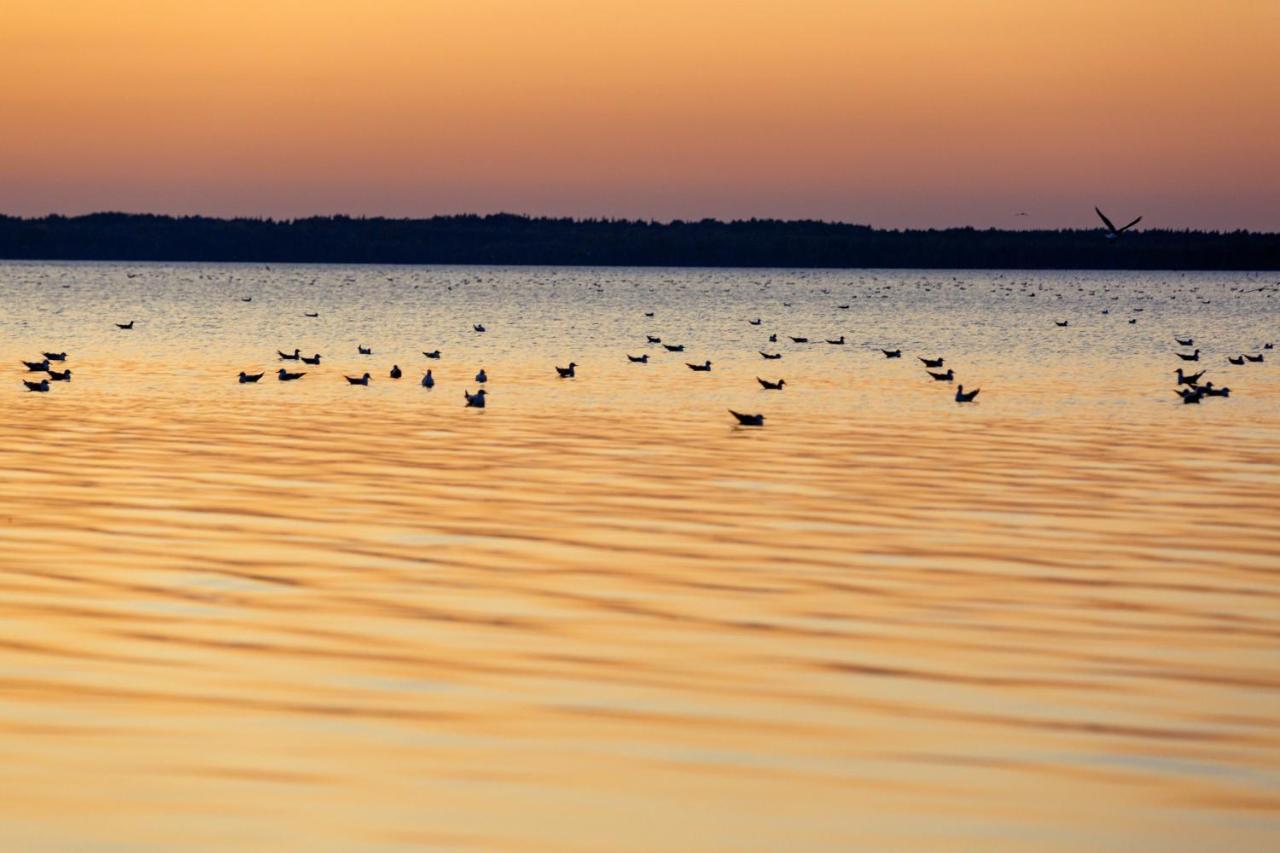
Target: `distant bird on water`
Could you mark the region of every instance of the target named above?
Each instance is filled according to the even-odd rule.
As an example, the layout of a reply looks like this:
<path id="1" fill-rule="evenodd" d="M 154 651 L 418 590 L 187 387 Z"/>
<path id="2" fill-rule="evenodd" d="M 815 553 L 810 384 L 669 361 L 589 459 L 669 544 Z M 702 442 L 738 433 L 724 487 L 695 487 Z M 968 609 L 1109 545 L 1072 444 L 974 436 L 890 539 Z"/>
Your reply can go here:
<path id="1" fill-rule="evenodd" d="M 441 355 L 441 351 L 438 349 L 428 352 L 423 350 L 423 354 L 426 358 L 433 359 L 440 359 Z"/>
<path id="2" fill-rule="evenodd" d="M 402 376 L 402 372 L 398 365 L 393 365 L 393 367 L 390 371 L 388 376 L 392 379 L 400 379 Z"/>
<path id="3" fill-rule="evenodd" d="M 482 368 L 475 376 L 475 381 L 482 384 L 487 382 L 487 375 L 486 371 Z"/>
<path id="4" fill-rule="evenodd" d="M 465 407 L 485 408 L 486 404 L 485 398 L 487 392 L 483 389 L 478 390 L 474 395 L 468 391 L 464 391 L 464 395 L 466 402 Z"/>
<path id="5" fill-rule="evenodd" d="M 665 349 L 670 352 L 683 352 L 685 348 L 684 345 L 677 345 L 663 344 Z"/>
<path id="6" fill-rule="evenodd" d="M 304 317 L 311 318 L 318 318 L 318 312 L 304 312 Z"/>
<path id="7" fill-rule="evenodd" d="M 1192 354 L 1175 353 L 1179 358 L 1185 361 L 1199 361 L 1200 357 L 1200 350 L 1196 349 Z"/>
<path id="8" fill-rule="evenodd" d="M 238 380 L 240 384 L 257 383 L 265 373 L 249 374 L 243 371 L 242 371 L 239 374 Z"/>
<path id="9" fill-rule="evenodd" d="M 810 338 L 804 337 L 800 337 L 788 336 L 793 343 L 808 343 Z"/>
<path id="10" fill-rule="evenodd" d="M 769 360 L 776 360 L 782 358 L 782 354 L 780 353 L 771 354 L 760 351 L 759 353 L 764 359 Z"/>
<path id="11" fill-rule="evenodd" d="M 739 425 L 757 427 L 763 426 L 765 418 L 764 414 L 746 414 L 737 412 L 733 410 L 728 410 L 737 420 Z"/>
<path id="12" fill-rule="evenodd" d="M 770 343 L 776 343 L 777 341 L 777 337 L 776 333 L 770 335 L 768 339 Z"/>
<path id="13" fill-rule="evenodd" d="M 756 319 L 748 321 L 749 325 L 755 326 L 759 326 L 762 322 L 761 318 L 756 318 Z"/>
<path id="14" fill-rule="evenodd" d="M 72 373 L 70 369 L 61 372 L 50 370 L 49 373 L 49 377 L 51 381 L 70 381 Z"/>
<path id="15" fill-rule="evenodd" d="M 475 332 L 480 333 L 484 333 L 486 330 L 483 324 L 473 324 L 473 328 Z"/>
<path id="16" fill-rule="evenodd" d="M 1227 357 L 1227 359 L 1230 364 L 1239 366 L 1244 364 L 1245 360 L 1243 355 L 1235 357 Z"/>
<path id="17" fill-rule="evenodd" d="M 1181 339 L 1175 336 L 1174 341 L 1182 346 L 1191 346 L 1195 343 L 1193 338 Z"/>
<path id="18" fill-rule="evenodd" d="M 917 358 L 923 363 L 925 367 L 934 368 L 939 368 L 943 366 L 945 359 L 941 357 L 934 359 L 927 359 L 919 357 Z"/>
<path id="19" fill-rule="evenodd" d="M 283 368 L 279 368 L 277 375 L 279 381 L 292 381 L 297 380 L 306 375 L 304 372 L 288 372 Z"/>
<path id="20" fill-rule="evenodd" d="M 1206 396 L 1229 397 L 1230 393 L 1230 388 L 1228 387 L 1216 388 L 1212 382 L 1207 382 L 1203 388 L 1204 393 Z"/>
<path id="21" fill-rule="evenodd" d="M 300 360 L 305 363 L 311 365 L 320 365 L 321 361 L 321 355 L 317 353 L 310 358 L 303 356 Z"/>
<path id="22" fill-rule="evenodd" d="M 358 377 L 344 376 L 348 383 L 352 385 L 368 386 L 371 378 L 370 374 L 366 372 L 362 376 Z"/>
<path id="23" fill-rule="evenodd" d="M 1199 404 L 1205 393 L 1204 389 L 1200 388 L 1194 388 L 1192 389 L 1174 389 L 1176 393 L 1182 398 L 1184 404 Z"/>
<path id="24" fill-rule="evenodd" d="M 1069 325 L 1069 321 L 1055 321 L 1055 325 L 1059 327 L 1066 327 Z"/>
<path id="25" fill-rule="evenodd" d="M 1255 363 L 1259 363 L 1263 362 L 1265 357 L 1264 354 L 1252 355 L 1245 354 L 1244 357 L 1246 361 Z"/>
<path id="26" fill-rule="evenodd" d="M 364 347 L 360 345 L 357 345 L 358 354 L 365 355 L 371 355 L 372 351 L 371 347 Z"/>
<path id="27" fill-rule="evenodd" d="M 423 377 L 421 381 L 422 387 L 429 389 L 434 387 L 435 383 L 431 370 L 429 369 Z"/>
<path id="28" fill-rule="evenodd" d="M 1201 371 L 1193 375 L 1184 375 L 1182 368 L 1177 368 L 1176 374 L 1179 385 L 1185 384 L 1191 386 L 1196 384 L 1200 378 L 1204 375 L 1205 371 Z"/>
<path id="29" fill-rule="evenodd" d="M 49 392 L 49 379 L 43 379 L 38 382 L 23 380 L 23 383 L 27 390 L 33 392 Z"/>
<path id="30" fill-rule="evenodd" d="M 932 378 L 937 381 L 943 381 L 950 382 L 954 380 L 954 373 L 952 369 L 948 369 L 946 373 L 936 373 L 931 371 L 927 371 Z"/>
<path id="31" fill-rule="evenodd" d="M 845 336 L 841 335 L 838 339 L 826 339 L 826 343 L 833 345 L 845 345 Z"/>
<path id="32" fill-rule="evenodd" d="M 655 312 L 650 311 L 652 312 L 645 312 L 644 316 L 647 318 L 652 318 L 655 316 Z"/>
<path id="33" fill-rule="evenodd" d="M 67 354 L 66 352 L 57 353 L 43 352 L 42 356 L 49 361 L 65 361 Z"/>
<path id="34" fill-rule="evenodd" d="M 49 368 L 49 363 L 47 359 L 40 362 L 29 362 L 24 360 L 22 363 L 24 364 L 29 372 L 48 372 Z"/>
<path id="35" fill-rule="evenodd" d="M 116 323 L 117 328 L 123 330 L 132 330 L 134 327 L 134 322 L 136 322 L 132 320 L 125 324 Z"/>
<path id="36" fill-rule="evenodd" d="M 773 382 L 757 377 L 758 383 L 766 390 L 782 390 L 786 380 L 783 379 Z"/>
<path id="37" fill-rule="evenodd" d="M 1142 220 L 1142 215 L 1122 227 L 1117 229 L 1111 221 L 1099 208 L 1095 206 L 1095 212 L 1105 225 L 1107 229 L 1106 239 L 1114 240 L 1127 231 Z"/>
<path id="38" fill-rule="evenodd" d="M 881 351 L 886 359 L 895 359 L 901 357 L 901 350 L 899 349 L 890 351 L 882 349 Z"/>
<path id="39" fill-rule="evenodd" d="M 300 360 L 300 350 L 296 347 L 292 355 L 283 352 L 278 350 L 277 351 L 280 360 Z"/>
<path id="40" fill-rule="evenodd" d="M 647 342 L 651 344 L 661 344 L 662 342 L 661 338 L 653 336 L 646 335 Z"/>
<path id="41" fill-rule="evenodd" d="M 575 374 L 576 362 L 570 362 L 569 366 L 562 368 L 556 365 L 556 371 L 560 378 L 574 378 Z"/>
<path id="42" fill-rule="evenodd" d="M 707 360 L 701 365 L 689 363 L 685 363 L 690 369 L 696 372 L 709 372 L 711 369 L 711 361 Z"/>
<path id="43" fill-rule="evenodd" d="M 649 357 L 647 353 L 640 356 L 633 356 L 629 354 L 627 356 L 629 362 L 647 364 Z"/>
<path id="44" fill-rule="evenodd" d="M 959 385 L 955 397 L 955 401 L 958 403 L 965 403 L 972 402 L 980 392 L 981 389 L 975 389 L 969 392 L 964 392 L 964 385 Z"/>

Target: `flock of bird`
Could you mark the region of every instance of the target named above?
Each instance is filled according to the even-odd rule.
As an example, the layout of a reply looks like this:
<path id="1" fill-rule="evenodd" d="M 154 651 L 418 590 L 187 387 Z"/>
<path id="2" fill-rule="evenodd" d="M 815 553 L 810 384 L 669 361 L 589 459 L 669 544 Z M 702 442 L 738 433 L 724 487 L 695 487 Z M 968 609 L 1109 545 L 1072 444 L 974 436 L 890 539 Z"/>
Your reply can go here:
<path id="1" fill-rule="evenodd" d="M 1194 374 L 1186 374 L 1181 366 L 1174 371 L 1178 382 L 1174 392 L 1180 396 L 1184 404 L 1199 404 L 1204 397 L 1230 397 L 1231 391 L 1229 386 L 1217 387 L 1211 380 L 1200 384 L 1207 370 L 1202 370 Z M 1247 363 L 1262 363 L 1265 359 L 1265 353 L 1260 353 L 1253 355 L 1242 354 L 1234 357 L 1228 356 L 1227 360 L 1231 365 L 1242 366 Z M 1197 348 L 1191 353 L 1176 352 L 1177 357 L 1184 362 L 1201 362 L 1201 350 Z M 1190 337 L 1184 338 L 1175 336 L 1174 340 L 1179 346 L 1188 347 L 1195 345 L 1195 339 Z M 1273 342 L 1263 344 L 1263 350 L 1273 349 Z"/>

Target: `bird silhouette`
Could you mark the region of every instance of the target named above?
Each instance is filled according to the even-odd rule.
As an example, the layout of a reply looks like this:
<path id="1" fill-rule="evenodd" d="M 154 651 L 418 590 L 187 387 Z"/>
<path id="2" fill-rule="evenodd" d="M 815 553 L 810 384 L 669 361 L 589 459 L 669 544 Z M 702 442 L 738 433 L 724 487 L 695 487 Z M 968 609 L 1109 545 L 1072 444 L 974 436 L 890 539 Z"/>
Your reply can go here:
<path id="1" fill-rule="evenodd" d="M 1117 229 L 1111 221 L 1099 208 L 1095 206 L 1095 212 L 1107 228 L 1106 238 L 1110 240 L 1114 240 L 1134 226 L 1142 220 L 1142 215 L 1122 227 Z"/>
<path id="2" fill-rule="evenodd" d="M 782 390 L 786 380 L 780 379 L 775 382 L 773 382 L 757 377 L 758 382 L 765 390 Z"/>
<path id="3" fill-rule="evenodd" d="M 249 374 L 243 371 L 242 370 L 239 374 L 238 380 L 240 384 L 256 383 L 263 377 L 264 373 L 262 372 L 255 374 Z"/>
<path id="4" fill-rule="evenodd" d="M 746 414 L 737 412 L 733 410 L 728 410 L 731 415 L 737 419 L 739 425 L 744 426 L 758 427 L 763 426 L 765 418 L 764 414 Z"/>
<path id="5" fill-rule="evenodd" d="M 575 378 L 575 373 L 576 363 L 572 362 L 567 366 L 563 368 L 556 366 L 557 375 L 561 378 Z"/>
<path id="6" fill-rule="evenodd" d="M 362 376 L 358 377 L 344 376 L 348 383 L 352 385 L 368 386 L 371 378 L 370 374 L 366 372 Z"/>

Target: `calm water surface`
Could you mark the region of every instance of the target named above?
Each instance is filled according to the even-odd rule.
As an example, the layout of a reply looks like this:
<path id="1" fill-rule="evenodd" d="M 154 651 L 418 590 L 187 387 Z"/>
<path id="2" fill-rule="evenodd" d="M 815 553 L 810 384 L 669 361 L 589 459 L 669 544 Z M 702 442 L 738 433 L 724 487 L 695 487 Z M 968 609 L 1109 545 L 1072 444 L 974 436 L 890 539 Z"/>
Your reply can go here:
<path id="1" fill-rule="evenodd" d="M 1276 849 L 1280 819 L 1280 363 L 1231 366 L 1224 359 L 1280 338 L 1276 275 L 854 272 L 57 264 L 0 264 L 0 365 L 8 365 L 0 433 L 0 842 L 7 849 L 307 848 L 698 849 Z M 21 360 L 65 348 L 75 379 L 45 395 L 23 393 Z M 276 369 L 276 348 L 324 354 L 301 382 L 237 385 L 236 372 Z M 1185 407 L 1171 391 L 1175 367 L 1204 368 L 1234 396 Z M 941 355 L 980 401 L 964 408 L 914 358 Z M 464 410 L 461 395 L 481 366 L 490 374 L 488 410 Z M 726 408 L 767 414 L 764 430 L 735 429 Z M 1173 334 L 1195 337 L 1201 364 L 1178 362 Z M 793 344 L 784 336 L 843 336 L 847 345 Z M 687 345 L 683 355 L 645 344 L 646 333 Z M 347 387 L 341 373 L 373 373 L 370 388 Z M 552 366 L 578 362 L 578 379 L 558 381 Z M 783 392 L 762 391 L 754 377 L 788 380 Z M 429 365 L 439 384 L 428 392 L 417 383 Z M 684 368 L 710 358 L 710 374 Z"/>

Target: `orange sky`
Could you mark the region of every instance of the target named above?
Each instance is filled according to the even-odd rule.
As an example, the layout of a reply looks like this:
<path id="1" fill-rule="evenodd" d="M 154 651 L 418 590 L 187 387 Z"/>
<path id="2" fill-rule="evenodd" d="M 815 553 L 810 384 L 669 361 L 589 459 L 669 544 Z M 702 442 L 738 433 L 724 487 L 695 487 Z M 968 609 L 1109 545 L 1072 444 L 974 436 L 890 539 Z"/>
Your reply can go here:
<path id="1" fill-rule="evenodd" d="M 1280 229 L 1280 0 L 1062 0 L 332 0 L 3 0 L 0 39 L 0 211 L 19 214 L 104 210 L 289 216 L 323 213 L 415 215 L 466 211 L 657 217 L 819 217 L 883 225 L 1092 225 L 1095 201 L 1121 218 L 1143 212 L 1148 226 Z"/>

